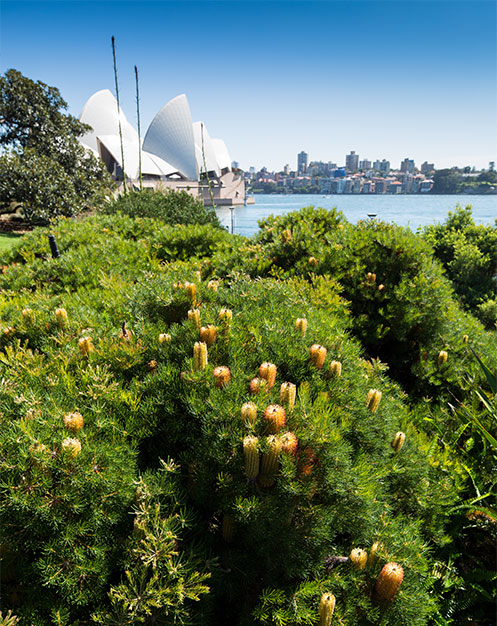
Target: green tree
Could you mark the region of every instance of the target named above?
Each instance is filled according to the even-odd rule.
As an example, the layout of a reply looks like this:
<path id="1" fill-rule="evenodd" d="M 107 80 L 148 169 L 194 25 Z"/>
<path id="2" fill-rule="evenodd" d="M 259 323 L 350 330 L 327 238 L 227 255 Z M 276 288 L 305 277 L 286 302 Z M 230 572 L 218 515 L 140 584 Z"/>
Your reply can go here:
<path id="1" fill-rule="evenodd" d="M 457 193 L 462 180 L 461 175 L 456 171 L 449 169 L 443 169 L 435 172 L 433 176 L 434 186 L 433 184 L 432 193 L 441 194 L 450 194 Z"/>
<path id="2" fill-rule="evenodd" d="M 14 203 L 21 205 L 24 216 L 31 222 L 47 223 L 50 218 L 60 215 L 71 216 L 99 202 L 110 187 L 111 180 L 102 163 L 79 143 L 78 138 L 88 131 L 89 127 L 63 111 L 68 107 L 57 88 L 48 86 L 40 81 L 35 82 L 11 68 L 0 79 L 0 144 L 4 151 L 0 158 L 0 205 L 8 206 Z"/>

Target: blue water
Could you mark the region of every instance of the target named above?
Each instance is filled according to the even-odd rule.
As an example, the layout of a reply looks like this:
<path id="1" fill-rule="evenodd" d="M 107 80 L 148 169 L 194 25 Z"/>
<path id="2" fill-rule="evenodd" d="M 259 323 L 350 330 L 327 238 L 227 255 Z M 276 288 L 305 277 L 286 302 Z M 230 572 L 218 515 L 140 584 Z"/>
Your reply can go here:
<path id="1" fill-rule="evenodd" d="M 493 224 L 497 217 L 497 196 L 469 195 L 338 195 L 324 196 L 320 194 L 308 195 L 255 195 L 255 204 L 233 208 L 234 233 L 251 237 L 258 229 L 257 221 L 270 215 L 280 215 L 311 205 L 329 209 L 335 207 L 342 212 L 349 222 L 354 223 L 362 219 L 367 219 L 368 214 L 375 213 L 377 219 L 408 227 L 413 231 L 428 224 L 445 221 L 449 210 L 453 211 L 459 203 L 463 206 L 472 205 L 474 221 L 479 224 Z M 229 207 L 216 208 L 217 215 L 224 226 L 231 231 L 231 213 Z"/>

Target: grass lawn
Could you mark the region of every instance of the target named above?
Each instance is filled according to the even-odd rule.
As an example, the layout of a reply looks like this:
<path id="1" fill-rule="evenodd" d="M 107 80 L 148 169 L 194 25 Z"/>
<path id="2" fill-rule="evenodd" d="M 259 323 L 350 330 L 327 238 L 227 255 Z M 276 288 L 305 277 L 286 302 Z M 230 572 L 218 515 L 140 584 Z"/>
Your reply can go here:
<path id="1" fill-rule="evenodd" d="M 14 244 L 22 235 L 18 234 L 8 233 L 0 233 L 0 261 L 2 260 L 3 252 L 7 250 L 14 245 Z"/>

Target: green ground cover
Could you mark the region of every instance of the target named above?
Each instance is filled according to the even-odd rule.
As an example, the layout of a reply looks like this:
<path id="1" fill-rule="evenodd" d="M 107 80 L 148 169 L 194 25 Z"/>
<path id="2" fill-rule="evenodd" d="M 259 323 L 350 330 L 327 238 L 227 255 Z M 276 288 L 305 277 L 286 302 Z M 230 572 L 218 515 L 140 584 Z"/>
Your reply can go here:
<path id="1" fill-rule="evenodd" d="M 8 233 L 0 233 L 0 260 L 1 260 L 3 253 L 8 250 L 14 245 L 18 242 L 20 235 Z"/>
<path id="2" fill-rule="evenodd" d="M 492 624 L 495 596 L 495 567 L 492 548 L 496 538 L 495 483 L 495 334 L 459 306 L 450 283 L 429 244 L 403 228 L 372 221 L 351 225 L 337 212 L 312 209 L 264 221 L 254 239 L 232 236 L 213 224 L 168 226 L 160 219 L 138 216 L 133 196 L 129 215 L 111 211 L 76 221 L 61 218 L 52 228 L 62 255 L 52 260 L 45 229 L 35 229 L 3 256 L 7 268 L 0 278 L 0 500 L 2 609 L 11 609 L 23 625 L 152 624 L 329 625 L 331 594 L 336 602 L 331 625 L 421 625 Z M 474 353 L 489 367 L 483 370 Z"/>

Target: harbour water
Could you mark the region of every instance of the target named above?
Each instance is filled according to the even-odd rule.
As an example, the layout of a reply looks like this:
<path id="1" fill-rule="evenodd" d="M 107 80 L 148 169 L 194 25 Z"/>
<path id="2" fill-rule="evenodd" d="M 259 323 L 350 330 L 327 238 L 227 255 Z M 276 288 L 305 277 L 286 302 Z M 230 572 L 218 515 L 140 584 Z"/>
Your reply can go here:
<path id="1" fill-rule="evenodd" d="M 457 205 L 472 205 L 474 221 L 479 224 L 493 224 L 497 217 L 497 195 L 347 195 L 332 195 L 324 196 L 320 194 L 298 195 L 261 195 L 255 195 L 255 204 L 232 208 L 220 207 L 215 210 L 221 222 L 231 233 L 231 224 L 236 234 L 251 236 L 258 230 L 258 221 L 270 215 L 280 215 L 309 206 L 322 207 L 328 209 L 335 207 L 342 212 L 347 220 L 352 223 L 368 218 L 368 214 L 375 214 L 377 219 L 408 227 L 413 231 L 430 224 L 445 221 L 449 211 L 454 211 Z"/>

